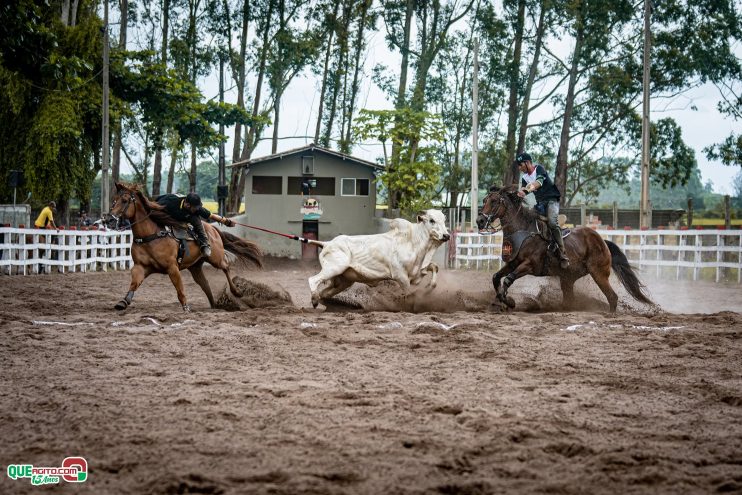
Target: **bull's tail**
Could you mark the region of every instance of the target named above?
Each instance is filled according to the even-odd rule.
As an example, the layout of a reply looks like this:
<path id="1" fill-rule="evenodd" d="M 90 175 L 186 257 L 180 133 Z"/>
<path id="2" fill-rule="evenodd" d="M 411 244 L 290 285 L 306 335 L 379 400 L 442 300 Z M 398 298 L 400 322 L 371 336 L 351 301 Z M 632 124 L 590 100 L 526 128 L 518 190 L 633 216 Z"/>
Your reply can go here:
<path id="1" fill-rule="evenodd" d="M 645 287 L 638 278 L 630 265 L 626 256 L 616 243 L 605 240 L 610 251 L 612 259 L 611 262 L 612 268 L 618 277 L 624 287 L 635 300 L 649 304 L 654 304 L 649 298 L 645 292 Z"/>
<path id="2" fill-rule="evenodd" d="M 225 250 L 236 256 L 238 260 L 247 264 L 252 264 L 258 267 L 262 267 L 262 253 L 258 245 L 250 241 L 241 238 L 219 229 L 215 229 L 219 234 L 222 240 Z"/>

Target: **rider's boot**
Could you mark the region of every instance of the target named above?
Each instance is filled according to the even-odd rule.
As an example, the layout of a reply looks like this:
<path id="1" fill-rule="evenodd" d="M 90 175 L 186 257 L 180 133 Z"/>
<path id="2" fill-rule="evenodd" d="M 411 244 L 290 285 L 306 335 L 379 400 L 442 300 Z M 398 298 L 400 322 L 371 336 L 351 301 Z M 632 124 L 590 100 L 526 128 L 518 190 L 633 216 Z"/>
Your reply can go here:
<path id="1" fill-rule="evenodd" d="M 199 244 L 202 256 L 207 257 L 207 258 L 211 256 L 211 250 L 208 239 L 201 221 L 194 221 L 192 225 L 193 225 L 194 229 L 194 233 L 196 234 L 197 242 Z"/>
<path id="2" fill-rule="evenodd" d="M 564 245 L 561 230 L 558 226 L 551 228 L 552 235 L 558 247 L 558 251 L 557 253 L 560 260 L 560 267 L 564 269 L 568 268 L 570 264 L 570 260 L 566 255 L 566 251 Z"/>

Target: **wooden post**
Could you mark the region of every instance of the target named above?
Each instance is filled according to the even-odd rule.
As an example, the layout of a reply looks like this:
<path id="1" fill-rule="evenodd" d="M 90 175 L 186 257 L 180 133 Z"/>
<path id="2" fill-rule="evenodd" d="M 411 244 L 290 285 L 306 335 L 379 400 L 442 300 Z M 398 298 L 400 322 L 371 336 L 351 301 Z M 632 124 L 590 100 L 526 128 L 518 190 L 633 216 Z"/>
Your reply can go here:
<path id="1" fill-rule="evenodd" d="M 724 199 L 725 224 L 725 225 L 726 230 L 731 228 L 731 215 L 730 196 L 725 194 Z"/>
<path id="2" fill-rule="evenodd" d="M 580 205 L 580 225 L 585 226 L 586 224 L 586 206 L 584 203 Z"/>
<path id="3" fill-rule="evenodd" d="M 688 206 L 687 215 L 687 225 L 689 228 L 692 226 L 693 218 L 693 200 L 692 198 L 688 198 L 687 202 Z"/>
<path id="4" fill-rule="evenodd" d="M 613 201 L 613 222 L 612 224 L 614 229 L 618 229 L 618 211 L 617 202 Z"/>

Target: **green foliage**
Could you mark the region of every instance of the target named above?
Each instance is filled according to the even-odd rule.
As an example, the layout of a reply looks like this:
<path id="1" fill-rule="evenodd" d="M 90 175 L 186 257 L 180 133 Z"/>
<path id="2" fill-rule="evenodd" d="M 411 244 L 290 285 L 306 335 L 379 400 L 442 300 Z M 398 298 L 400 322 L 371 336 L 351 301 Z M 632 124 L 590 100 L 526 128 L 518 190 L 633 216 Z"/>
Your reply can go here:
<path id="1" fill-rule="evenodd" d="M 431 142 L 442 140 L 444 133 L 440 117 L 426 112 L 417 112 L 407 108 L 397 110 L 361 110 L 355 121 L 354 134 L 361 139 L 375 139 L 383 143 L 386 169 L 379 177 L 385 188 L 399 194 L 399 208 L 406 212 L 415 211 L 427 206 L 432 202 L 441 177 L 441 165 L 436 161 L 435 150 Z M 392 160 L 387 151 L 392 144 L 399 146 L 399 154 Z"/>
<path id="2" fill-rule="evenodd" d="M 717 160 L 726 165 L 742 167 L 742 134 L 738 135 L 732 134 L 721 143 L 713 145 L 704 149 L 706 155 L 709 160 Z"/>
<path id="3" fill-rule="evenodd" d="M 84 201 L 90 196 L 90 182 L 95 173 L 101 133 L 100 114 L 101 98 L 100 83 L 96 79 L 100 66 L 101 40 L 100 33 L 101 23 L 88 2 L 81 1 L 76 26 L 67 27 L 60 23 L 58 6 L 23 0 L 0 6 L 0 121 L 7 123 L 0 127 L 0 176 L 5 177 L 9 170 L 22 169 L 26 172 L 26 185 L 18 193 L 32 192 L 33 204 L 41 204 L 51 199 L 66 201 L 72 194 Z M 8 201 L 13 193 L 2 180 L 0 192 L 3 201 Z"/>

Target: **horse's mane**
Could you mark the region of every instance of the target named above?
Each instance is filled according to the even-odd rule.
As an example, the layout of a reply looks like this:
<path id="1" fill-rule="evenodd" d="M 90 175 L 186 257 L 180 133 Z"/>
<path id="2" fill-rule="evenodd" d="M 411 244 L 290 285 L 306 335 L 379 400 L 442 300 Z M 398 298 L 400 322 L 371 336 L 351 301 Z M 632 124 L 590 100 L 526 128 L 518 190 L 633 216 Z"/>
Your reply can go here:
<path id="1" fill-rule="evenodd" d="M 517 194 L 518 186 L 514 185 L 500 187 L 494 186 L 490 188 L 490 191 L 496 192 L 507 201 L 509 201 L 511 214 L 525 221 L 530 222 L 538 220 L 539 216 L 537 212 L 524 204 L 526 198 L 520 198 Z"/>
<path id="2" fill-rule="evenodd" d="M 156 202 L 149 199 L 141 190 L 142 186 L 138 184 L 133 184 L 127 185 L 121 184 L 122 188 L 134 194 L 142 205 L 145 211 L 154 222 L 161 227 L 169 226 L 172 227 L 182 227 L 182 222 L 176 220 L 169 215 L 163 206 Z"/>

